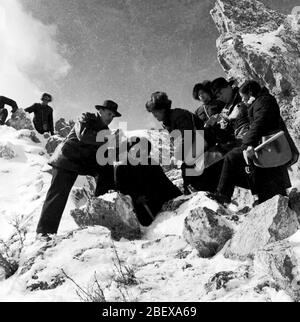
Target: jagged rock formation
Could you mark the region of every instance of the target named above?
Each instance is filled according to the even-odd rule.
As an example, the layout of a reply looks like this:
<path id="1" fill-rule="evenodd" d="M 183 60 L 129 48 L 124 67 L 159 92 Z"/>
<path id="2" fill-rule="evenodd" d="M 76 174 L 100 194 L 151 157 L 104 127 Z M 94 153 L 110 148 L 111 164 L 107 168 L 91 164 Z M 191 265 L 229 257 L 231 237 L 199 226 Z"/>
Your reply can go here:
<path id="1" fill-rule="evenodd" d="M 125 196 L 118 193 L 114 193 L 112 194 L 108 194 L 97 198 L 93 198 L 88 201 L 87 205 L 79 209 L 75 209 L 71 211 L 71 215 L 79 226 L 82 227 L 98 225 L 109 228 L 111 231 L 112 238 L 119 240 L 123 237 L 129 239 L 139 239 L 141 234 L 140 225 L 135 214 L 131 199 L 129 196 Z"/>
<path id="2" fill-rule="evenodd" d="M 227 75 L 236 79 L 240 85 L 246 79 L 254 79 L 265 85 L 278 100 L 280 104 L 282 114 L 296 140 L 296 144 L 300 147 L 300 119 L 299 115 L 300 105 L 300 31 L 299 16 L 293 15 L 286 16 L 273 10 L 268 9 L 261 3 L 255 0 L 243 0 L 239 1 L 231 0 L 217 0 L 214 8 L 211 12 L 212 17 L 220 33 L 220 36 L 217 41 L 218 57 L 219 61 Z"/>
<path id="3" fill-rule="evenodd" d="M 64 138 L 58 135 L 53 135 L 55 136 L 51 136 L 48 140 L 45 147 L 46 150 L 49 155 L 52 155 L 57 147 L 64 139 Z"/>
<path id="4" fill-rule="evenodd" d="M 7 159 L 7 160 L 15 158 L 17 154 L 13 145 L 9 142 L 7 142 L 4 144 L 0 142 L 0 158 Z"/>
<path id="5" fill-rule="evenodd" d="M 26 114 L 23 109 L 19 109 L 14 113 L 12 114 L 11 119 L 9 119 L 6 123 L 6 125 L 10 126 L 16 129 L 17 130 L 27 129 L 30 130 L 34 130 L 34 128 L 30 119 L 30 118 L 27 117 Z"/>
<path id="6" fill-rule="evenodd" d="M 271 275 L 278 285 L 288 293 L 297 303 L 300 299 L 300 257 L 298 247 L 289 240 L 285 240 L 279 242 L 270 244 L 265 247 L 257 252 L 255 257 L 254 264 L 256 270 L 261 270 Z"/>
<path id="7" fill-rule="evenodd" d="M 75 123 L 75 122 L 71 120 L 68 123 L 64 118 L 60 118 L 55 124 L 55 130 L 58 134 L 59 135 L 63 137 L 67 137 L 67 136 L 73 127 Z"/>
<path id="8" fill-rule="evenodd" d="M 299 229 L 299 224 L 296 213 L 288 207 L 288 197 L 276 196 L 254 208 L 249 214 L 234 236 L 226 247 L 225 257 L 243 260 L 254 255 L 257 250 L 268 244 L 285 239 L 293 235 Z"/>
<path id="9" fill-rule="evenodd" d="M 213 256 L 220 251 L 228 240 L 233 236 L 234 230 L 231 225 L 227 220 L 211 209 L 199 207 L 191 211 L 191 213 L 185 220 L 185 225 L 183 235 L 187 242 L 193 246 L 197 250 L 200 257 L 208 258 Z"/>

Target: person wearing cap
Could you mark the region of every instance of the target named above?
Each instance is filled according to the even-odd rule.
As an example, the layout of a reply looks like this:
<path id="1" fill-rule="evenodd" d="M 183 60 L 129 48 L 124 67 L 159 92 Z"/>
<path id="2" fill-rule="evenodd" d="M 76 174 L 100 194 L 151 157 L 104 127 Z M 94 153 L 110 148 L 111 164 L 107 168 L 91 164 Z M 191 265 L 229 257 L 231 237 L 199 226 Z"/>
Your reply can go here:
<path id="1" fill-rule="evenodd" d="M 25 109 L 25 112 L 30 113 L 34 113 L 33 122 L 34 126 L 38 133 L 42 134 L 51 132 L 49 134 L 54 135 L 53 113 L 53 109 L 48 104 L 53 101 L 52 100 L 52 96 L 48 93 L 44 93 L 41 99 L 41 103 L 36 103 L 29 107 Z"/>
<path id="2" fill-rule="evenodd" d="M 18 110 L 18 106 L 16 102 L 13 100 L 4 96 L 0 96 L 0 125 L 4 125 L 6 121 L 8 114 L 8 112 L 6 108 L 5 109 L 5 105 L 11 106 L 12 110 L 12 113 L 14 113 Z"/>
<path id="3" fill-rule="evenodd" d="M 195 112 L 195 113 L 204 123 L 205 124 L 215 115 L 221 113 L 225 105 L 226 104 L 218 100 L 216 100 L 211 90 L 211 82 L 207 80 L 202 83 L 198 83 L 194 86 L 193 91 L 193 98 L 196 100 L 200 101 L 201 105 Z"/>
<path id="4" fill-rule="evenodd" d="M 188 142 L 189 146 L 186 146 L 187 142 L 182 139 L 182 151 L 187 151 L 192 149 L 192 145 L 196 143 L 195 139 L 197 130 L 204 130 L 204 149 L 206 155 L 208 155 L 208 149 L 215 145 L 215 136 L 208 128 L 204 128 L 204 124 L 202 120 L 198 118 L 195 114 L 187 110 L 176 108 L 172 110 L 172 102 L 164 92 L 156 92 L 151 95 L 151 99 L 146 104 L 146 110 L 152 113 L 155 118 L 160 122 L 162 122 L 164 128 L 170 133 L 176 130 L 181 131 L 181 138 L 184 138 L 184 131 L 192 131 L 192 135 L 193 139 L 192 142 Z M 204 172 L 198 176 L 187 176 L 188 169 L 194 167 L 194 165 L 188 165 L 186 161 L 186 155 L 184 155 L 181 169 L 182 171 L 182 176 L 184 184 L 184 194 L 190 194 L 189 188 L 190 184 L 194 189 L 201 191 L 215 191 L 219 178 L 222 167 L 222 161 L 218 154 L 214 160 L 210 159 L 210 164 L 206 163 Z"/>
<path id="5" fill-rule="evenodd" d="M 115 117 L 122 117 L 118 110 L 118 104 L 110 100 L 106 100 L 102 105 L 96 105 L 97 113 L 83 113 L 78 120 L 69 134 L 65 139 L 57 148 L 48 163 L 53 167 L 52 176 L 52 181 L 45 200 L 37 228 L 37 232 L 38 236 L 44 236 L 47 238 L 52 234 L 56 234 L 70 192 L 76 180 L 78 175 L 88 175 L 96 177 L 108 171 L 113 171 L 113 165 L 101 166 L 97 163 L 96 156 L 98 148 L 106 142 L 97 142 L 97 134 L 101 131 L 109 131 L 109 125 Z M 106 187 L 102 187 L 103 194 L 112 188 L 108 185 L 111 183 L 104 180 Z M 97 185 L 100 184 L 101 180 L 97 180 Z"/>

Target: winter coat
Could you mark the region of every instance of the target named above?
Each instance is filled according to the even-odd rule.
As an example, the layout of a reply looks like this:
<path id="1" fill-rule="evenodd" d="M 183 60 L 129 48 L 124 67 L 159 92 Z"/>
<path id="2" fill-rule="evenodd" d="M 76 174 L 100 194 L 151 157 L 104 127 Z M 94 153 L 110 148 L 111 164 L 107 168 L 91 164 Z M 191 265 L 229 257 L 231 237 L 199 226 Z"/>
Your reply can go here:
<path id="1" fill-rule="evenodd" d="M 262 137 L 273 133 L 281 129 L 281 122 L 280 109 L 276 100 L 268 91 L 266 88 L 263 88 L 256 99 L 251 105 L 248 110 L 248 115 L 250 122 L 250 127 L 247 133 L 243 138 L 243 144 L 246 146 L 257 146 Z"/>
<path id="2" fill-rule="evenodd" d="M 202 120 L 204 124 L 209 120 L 211 116 L 221 113 L 225 105 L 224 103 L 218 100 L 212 99 L 209 103 L 205 104 L 203 104 L 196 110 L 195 114 Z"/>
<path id="3" fill-rule="evenodd" d="M 250 128 L 247 133 L 243 138 L 243 148 L 250 146 L 256 147 L 259 143 L 262 137 L 279 131 L 283 129 L 282 119 L 280 115 L 280 109 L 276 100 L 268 91 L 265 87 L 261 92 L 249 108 L 248 112 L 250 123 Z M 256 176 L 256 184 L 258 192 L 266 183 L 273 183 L 273 184 L 287 189 L 291 186 L 287 166 L 281 166 L 276 168 L 260 169 L 256 171 L 260 174 Z"/>
<path id="4" fill-rule="evenodd" d="M 25 109 L 25 112 L 31 113 L 35 113 L 34 114 L 33 122 L 36 130 L 41 134 L 43 134 L 49 132 L 50 132 L 52 136 L 54 134 L 53 115 L 53 110 L 50 106 L 46 105 L 43 105 L 39 103 L 35 103 L 34 105 Z"/>
<path id="5" fill-rule="evenodd" d="M 137 203 L 138 197 L 145 196 L 147 200 L 146 203 L 154 217 L 161 209 L 164 203 L 181 195 L 182 194 L 178 188 L 167 178 L 160 165 L 150 165 L 151 161 L 149 159 L 149 165 L 138 165 L 134 166 L 130 164 L 124 165 L 119 165 L 116 170 L 116 181 L 117 190 L 124 194 L 131 196 L 139 220 L 141 224 L 147 226 L 151 224 L 152 220 L 144 205 Z"/>
<path id="6" fill-rule="evenodd" d="M 239 93 L 239 89 L 234 87 L 233 92 L 233 99 L 231 103 L 228 104 L 223 108 L 228 110 L 228 115 L 232 112 L 234 108 L 238 105 L 239 111 L 239 113 L 236 119 L 230 121 L 231 125 L 233 129 L 235 138 L 237 139 L 241 139 L 249 129 L 248 109 L 247 107 L 243 102 L 242 104 L 242 99 Z"/>
<path id="7" fill-rule="evenodd" d="M 102 130 L 110 130 L 103 122 L 99 114 L 83 113 L 67 137 L 57 148 L 51 158 L 49 164 L 54 167 L 60 168 L 78 173 L 80 175 L 96 175 L 98 171 L 99 166 L 96 160 L 96 154 L 99 147 L 105 143 L 96 141 L 97 133 Z"/>

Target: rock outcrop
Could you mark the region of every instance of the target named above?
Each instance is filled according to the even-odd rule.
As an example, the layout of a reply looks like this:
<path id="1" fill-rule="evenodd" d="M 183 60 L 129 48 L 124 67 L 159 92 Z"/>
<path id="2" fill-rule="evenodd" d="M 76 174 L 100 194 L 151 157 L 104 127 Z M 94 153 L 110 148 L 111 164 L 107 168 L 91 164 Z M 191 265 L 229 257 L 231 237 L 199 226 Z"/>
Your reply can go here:
<path id="1" fill-rule="evenodd" d="M 300 30 L 299 15 L 292 15 L 286 16 L 273 10 L 268 9 L 261 2 L 254 0 L 243 0 L 239 1 L 231 0 L 217 0 L 215 6 L 211 12 L 212 17 L 220 33 L 220 36 L 217 41 L 218 57 L 220 63 L 229 78 L 235 78 L 240 85 L 246 79 L 254 79 L 266 86 L 277 99 L 280 105 L 282 114 L 292 134 L 296 140 L 296 144 L 300 147 L 300 118 L 299 114 L 300 108 Z"/>
<path id="2" fill-rule="evenodd" d="M 60 135 L 62 137 L 67 137 L 67 136 L 70 132 L 74 125 L 75 124 L 74 121 L 70 120 L 69 122 L 66 122 L 64 118 L 60 118 L 55 124 L 55 130 L 59 136 Z"/>
<path id="3" fill-rule="evenodd" d="M 86 206 L 71 211 L 71 215 L 74 219 L 77 225 L 81 227 L 100 225 L 99 226 L 107 227 L 111 232 L 112 239 L 119 240 L 123 237 L 131 240 L 140 238 L 141 234 L 139 221 L 137 220 L 132 203 L 131 198 L 117 193 L 109 194 L 96 198 L 91 198 Z"/>
<path id="4" fill-rule="evenodd" d="M 256 251 L 271 243 L 285 239 L 296 233 L 299 227 L 299 224 L 296 213 L 288 207 L 288 197 L 276 196 L 271 199 L 257 206 L 250 212 L 237 232 L 227 245 L 224 255 L 229 258 L 243 260 L 249 257 L 253 257 Z"/>
<path id="5" fill-rule="evenodd" d="M 56 135 L 52 136 L 48 139 L 48 140 L 45 147 L 46 150 L 49 155 L 52 155 L 57 147 L 64 139 L 63 137 Z"/>
<path id="6" fill-rule="evenodd" d="M 296 301 L 300 301 L 300 254 L 298 245 L 289 240 L 285 240 L 279 242 L 270 244 L 265 247 L 257 252 L 255 256 L 254 265 L 256 270 L 260 270 L 269 274 L 276 282 L 279 286 L 283 289 Z"/>
<path id="7" fill-rule="evenodd" d="M 6 159 L 9 160 L 15 158 L 17 155 L 14 145 L 9 142 L 3 143 L 0 142 L 0 158 Z"/>
<path id="8" fill-rule="evenodd" d="M 34 130 L 34 128 L 32 124 L 31 119 L 27 117 L 25 112 L 23 109 L 19 109 L 14 113 L 12 114 L 11 119 L 9 119 L 6 123 L 6 125 L 10 126 L 16 129 L 17 130 L 27 129 L 30 130 Z"/>
<path id="9" fill-rule="evenodd" d="M 220 251 L 228 240 L 233 236 L 234 230 L 229 222 L 224 218 L 216 212 L 210 209 L 206 208 L 199 207 L 192 210 L 190 215 L 185 219 L 185 225 L 183 235 L 187 242 L 193 246 L 197 250 L 200 257 L 208 258 L 213 256 Z"/>

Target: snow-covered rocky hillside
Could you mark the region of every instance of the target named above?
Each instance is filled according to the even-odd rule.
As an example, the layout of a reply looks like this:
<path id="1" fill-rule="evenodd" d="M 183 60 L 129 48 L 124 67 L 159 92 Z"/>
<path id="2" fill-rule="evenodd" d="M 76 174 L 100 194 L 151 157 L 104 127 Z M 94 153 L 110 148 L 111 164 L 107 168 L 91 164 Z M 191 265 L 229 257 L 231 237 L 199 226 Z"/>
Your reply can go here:
<path id="1" fill-rule="evenodd" d="M 72 191 L 60 225 L 58 235 L 49 242 L 35 239 L 35 231 L 45 196 L 51 180 L 51 168 L 46 164 L 50 154 L 67 134 L 73 124 L 60 120 L 56 127 L 58 134 L 48 140 L 34 132 L 30 123 L 20 110 L 11 124 L 0 128 L 0 301 L 147 301 L 152 302 L 169 301 L 300 301 L 300 194 L 299 165 L 295 165 L 291 176 L 293 184 L 289 197 L 276 196 L 251 210 L 251 195 L 240 189 L 236 190 L 234 203 L 227 210 L 210 199 L 202 192 L 180 197 L 166 204 L 151 226 L 146 228 L 138 226 L 130 199 L 113 193 L 97 198 L 93 197 L 94 182 L 92 178 L 79 177 Z M 283 115 L 298 145 L 300 141 L 299 118 L 300 85 L 299 78 L 299 23 L 293 15 L 288 17 L 267 8 L 255 0 L 217 0 L 212 15 L 221 34 L 217 44 L 220 62 L 229 76 L 237 78 L 240 84 L 245 78 L 255 78 L 264 82 L 280 102 Z M 180 186 L 180 178 L 175 168 L 166 175 Z"/>
<path id="2" fill-rule="evenodd" d="M 47 141 L 44 137 L 29 129 L 18 130 L 3 125 L 0 129 L 0 235 L 1 241 L 0 277 L 0 301 L 77 301 L 87 298 L 91 301 L 201 301 L 293 301 L 299 298 L 300 232 L 297 218 L 300 214 L 300 198 L 297 192 L 293 192 L 291 205 L 297 212 L 288 208 L 288 199 L 278 196 L 249 212 L 247 201 L 250 197 L 242 191 L 236 191 L 236 200 L 241 204 L 227 210 L 210 199 L 203 193 L 196 193 L 190 196 L 183 196 L 167 204 L 150 227 L 138 227 L 129 221 L 136 223 L 132 207 L 115 193 L 98 198 L 91 197 L 92 179 L 81 177 L 77 180 L 64 213 L 58 235 L 50 242 L 35 240 L 35 230 L 45 196 L 51 180 L 50 169 L 47 165 L 48 154 L 45 149 Z M 87 202 L 92 210 L 98 209 L 99 215 L 108 210 L 111 217 L 118 218 L 133 229 L 139 230 L 139 238 L 126 238 L 126 229 L 120 228 L 118 238 L 107 228 L 99 224 L 90 226 L 88 220 L 80 228 L 76 223 L 76 213 L 86 207 Z M 177 172 L 173 170 L 167 175 L 178 182 Z M 13 266 L 6 267 L 7 262 Z M 90 216 L 98 216 L 95 212 Z"/>

